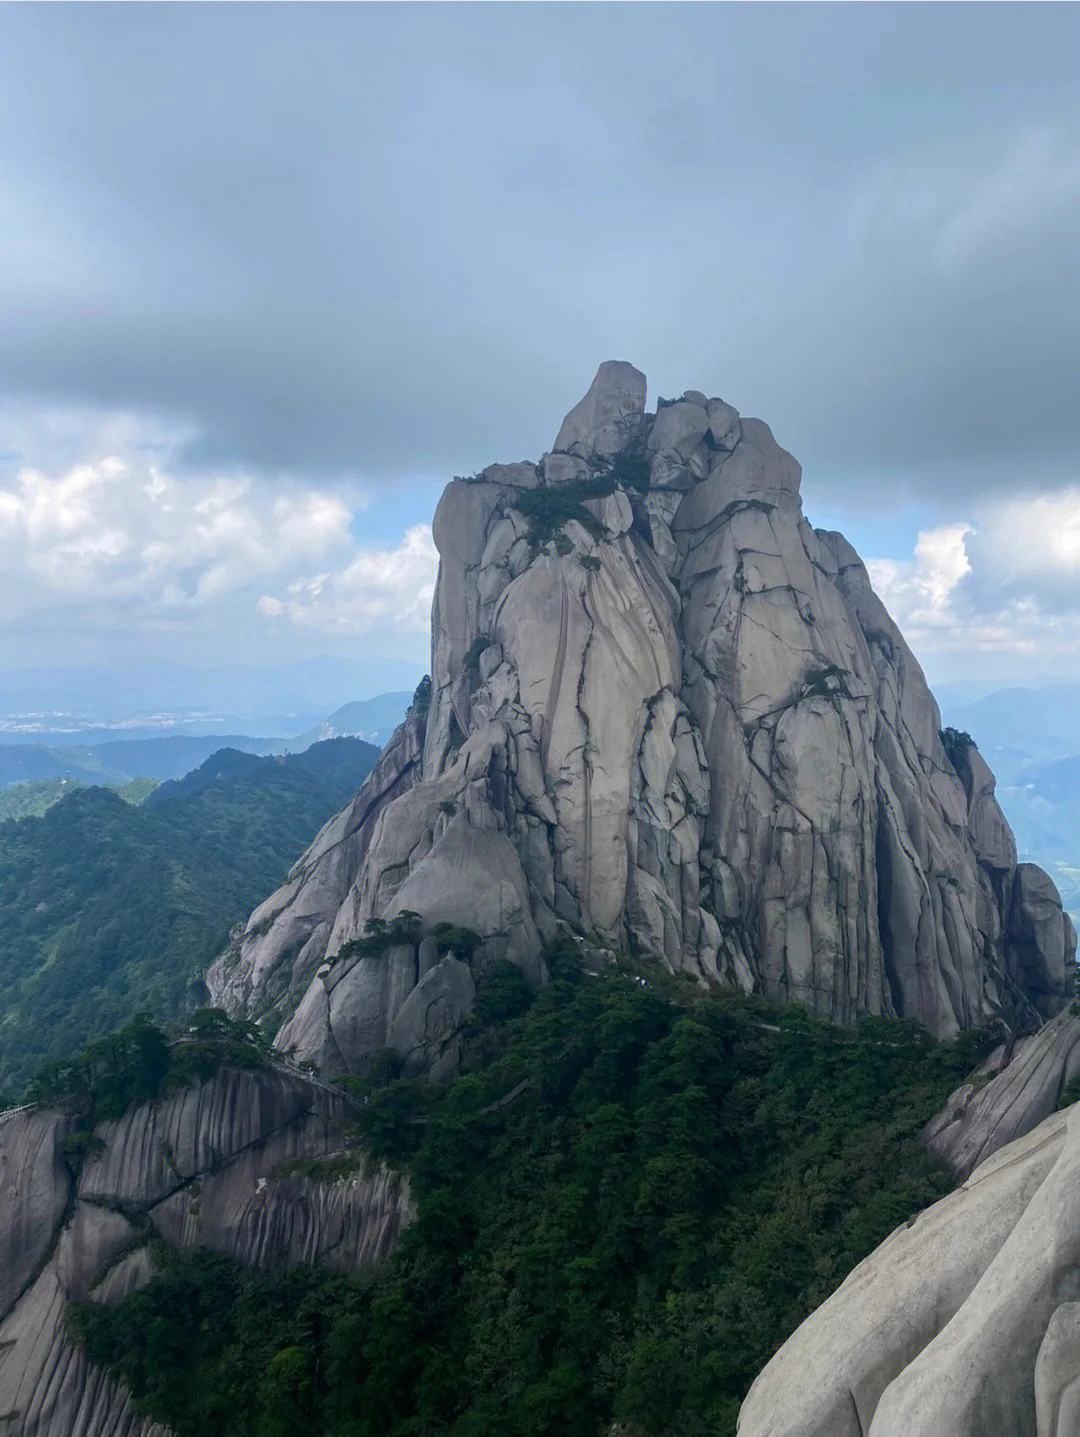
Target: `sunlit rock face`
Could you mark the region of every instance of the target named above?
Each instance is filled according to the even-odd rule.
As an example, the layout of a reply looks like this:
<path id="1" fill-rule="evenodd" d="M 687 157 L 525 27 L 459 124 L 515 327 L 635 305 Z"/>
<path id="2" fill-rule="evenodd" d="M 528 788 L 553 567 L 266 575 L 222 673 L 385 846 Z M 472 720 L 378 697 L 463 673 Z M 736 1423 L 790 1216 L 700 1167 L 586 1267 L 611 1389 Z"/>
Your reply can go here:
<path id="1" fill-rule="evenodd" d="M 895 1231 L 790 1338 L 758 1377 L 742 1407 L 738 1437 L 999 1437 L 1075 1437 L 1080 1419 L 1080 1106 L 1056 1113 L 982 1163 L 959 1189 Z"/>
<path id="2" fill-rule="evenodd" d="M 324 831 L 281 890 L 260 907 L 209 977 L 214 997 L 235 1011 L 286 1018 L 279 1040 L 332 1071 L 362 1068 L 379 1049 L 396 1048 L 410 1072 L 452 1073 L 478 970 L 502 956 L 543 982 L 542 945 L 565 932 L 605 949 L 637 951 L 672 970 L 769 996 L 843 1023 L 867 1013 L 917 1018 L 941 1036 L 1003 1016 L 1012 1030 L 1031 1029 L 1063 1007 L 1075 937 L 1047 875 L 1021 864 L 978 750 L 942 743 L 939 712 L 917 663 L 871 588 L 865 567 L 841 535 L 812 529 L 802 514 L 799 467 L 760 420 L 741 418 L 729 403 L 694 390 L 647 413 L 644 377 L 625 361 L 606 362 L 540 462 L 499 464 L 447 485 L 433 521 L 441 562 L 434 607 L 430 704 L 415 707 L 353 805 Z M 421 915 L 416 937 L 375 955 L 337 954 L 373 920 L 407 910 Z M 467 927 L 483 940 L 472 953 L 448 951 L 426 936 L 438 922 Z"/>

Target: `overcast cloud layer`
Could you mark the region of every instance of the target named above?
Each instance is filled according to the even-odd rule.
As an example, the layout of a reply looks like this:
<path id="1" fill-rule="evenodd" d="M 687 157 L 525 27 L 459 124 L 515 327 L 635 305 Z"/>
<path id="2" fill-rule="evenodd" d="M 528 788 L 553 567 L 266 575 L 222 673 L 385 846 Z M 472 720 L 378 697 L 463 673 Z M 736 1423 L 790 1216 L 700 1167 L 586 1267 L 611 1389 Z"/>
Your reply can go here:
<path id="1" fill-rule="evenodd" d="M 221 654 L 357 645 L 420 654 L 434 561 L 426 525 L 438 480 L 494 460 L 538 455 L 602 358 L 628 357 L 648 372 L 653 395 L 703 387 L 766 419 L 805 465 L 807 507 L 840 516 L 856 541 L 874 514 L 878 581 L 929 664 L 1080 669 L 1080 307 L 1076 297 L 1080 238 L 1080 9 L 1073 5 L 11 6 L 0 8 L 0 536 L 9 661 L 44 638 L 61 652 L 67 622 L 99 636 L 201 632 Z"/>

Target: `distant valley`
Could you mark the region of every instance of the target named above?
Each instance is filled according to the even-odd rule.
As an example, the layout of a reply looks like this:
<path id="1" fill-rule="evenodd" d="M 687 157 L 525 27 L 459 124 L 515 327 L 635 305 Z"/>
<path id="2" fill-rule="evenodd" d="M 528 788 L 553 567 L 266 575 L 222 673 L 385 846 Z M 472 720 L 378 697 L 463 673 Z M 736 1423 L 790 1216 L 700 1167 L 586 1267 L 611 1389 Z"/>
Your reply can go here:
<path id="1" fill-rule="evenodd" d="M 164 782 L 178 780 L 223 747 L 258 755 L 302 752 L 318 741 L 353 736 L 380 747 L 384 745 L 403 716 L 412 693 L 398 690 L 344 705 L 304 732 L 291 737 L 263 737 L 240 734 L 172 734 L 135 738 L 115 736 L 125 730 L 103 730 L 108 736 L 95 743 L 71 742 L 71 735 L 56 736 L 63 741 L 46 743 L 25 741 L 25 734 L 0 734 L 0 820 L 41 813 L 73 787 L 99 785 L 119 788 L 137 781 Z M 142 788 L 124 792 L 127 798 L 142 798 L 148 790 L 144 782 Z"/>

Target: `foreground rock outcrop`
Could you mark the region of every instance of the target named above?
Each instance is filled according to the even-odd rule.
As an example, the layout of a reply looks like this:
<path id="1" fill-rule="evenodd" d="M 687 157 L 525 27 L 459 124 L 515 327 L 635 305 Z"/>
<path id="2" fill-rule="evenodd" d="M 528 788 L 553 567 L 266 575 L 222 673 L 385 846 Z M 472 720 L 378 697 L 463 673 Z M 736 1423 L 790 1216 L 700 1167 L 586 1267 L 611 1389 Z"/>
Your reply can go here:
<path id="1" fill-rule="evenodd" d="M 941 1036 L 1002 1016 L 1011 1032 L 1032 1031 L 1064 1005 L 1075 937 L 1049 878 L 1017 857 L 987 766 L 961 735 L 943 743 L 938 710 L 916 661 L 872 590 L 864 565 L 841 535 L 812 529 L 802 515 L 799 466 L 762 423 L 694 390 L 645 412 L 645 377 L 627 363 L 606 363 L 540 463 L 497 464 L 447 486 L 433 522 L 441 563 L 433 614 L 432 682 L 353 805 L 327 828 L 278 893 L 260 907 L 209 976 L 214 999 L 232 1010 L 283 1024 L 277 1042 L 333 1071 L 362 1069 L 378 1049 L 396 1048 L 411 1072 L 451 1073 L 478 966 L 504 956 L 542 982 L 541 946 L 563 933 L 581 934 L 595 947 L 641 951 L 673 970 L 764 994 L 842 1023 L 867 1013 L 917 1018 Z M 371 922 L 405 912 L 420 915 L 410 940 L 364 952 L 356 943 Z M 469 928 L 483 941 L 467 951 L 431 937 L 437 923 Z"/>
<path id="2" fill-rule="evenodd" d="M 738 1437 L 1074 1437 L 1080 1423 L 1080 1106 L 1056 1113 L 980 1165 L 959 1189 L 892 1234 L 791 1337 L 758 1377 L 742 1408 Z"/>
<path id="3" fill-rule="evenodd" d="M 342 1152 L 351 1113 L 345 1100 L 284 1071 L 267 1070 L 229 1071 L 96 1128 L 101 1147 L 78 1165 L 67 1147 L 71 1120 L 55 1110 L 26 1110 L 0 1120 L 0 1433 L 7 1437 L 165 1437 L 163 1431 L 135 1415 L 124 1391 L 91 1365 L 66 1336 L 64 1316 L 68 1301 L 117 1302 L 152 1276 L 148 1243 L 155 1235 L 175 1246 L 204 1246 L 257 1267 L 275 1268 L 314 1261 L 345 1271 L 388 1256 L 411 1213 L 407 1182 L 380 1166 L 327 1182 L 288 1171 L 286 1165 Z"/>
<path id="4" fill-rule="evenodd" d="M 979 1164 L 1013 1140 L 1028 1133 L 1060 1106 L 1063 1092 L 1080 1074 L 1080 1018 L 1066 1011 L 1034 1034 L 999 1045 L 970 1079 L 956 1091 L 923 1132 L 923 1141 L 963 1180 Z"/>

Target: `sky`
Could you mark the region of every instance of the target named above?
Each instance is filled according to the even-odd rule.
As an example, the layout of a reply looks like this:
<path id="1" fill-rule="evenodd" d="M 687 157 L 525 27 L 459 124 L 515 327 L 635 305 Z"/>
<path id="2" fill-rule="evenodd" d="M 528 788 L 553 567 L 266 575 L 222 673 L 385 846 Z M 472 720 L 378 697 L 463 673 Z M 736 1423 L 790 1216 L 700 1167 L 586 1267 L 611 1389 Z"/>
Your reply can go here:
<path id="1" fill-rule="evenodd" d="M 875 583 L 934 680 L 1080 678 L 1080 7 L 1064 4 L 2 5 L 0 13 L 0 665 L 272 664 L 324 656 L 425 665 L 435 562 L 429 519 L 444 481 L 492 462 L 540 456 L 603 358 L 627 358 L 648 374 L 651 398 L 696 387 L 764 418 L 803 465 L 807 517 L 846 532 L 869 563 Z"/>

